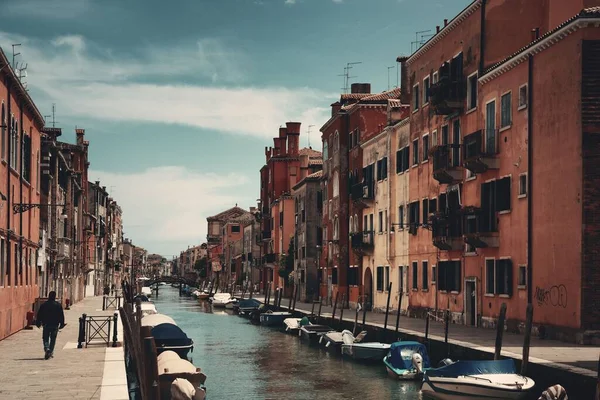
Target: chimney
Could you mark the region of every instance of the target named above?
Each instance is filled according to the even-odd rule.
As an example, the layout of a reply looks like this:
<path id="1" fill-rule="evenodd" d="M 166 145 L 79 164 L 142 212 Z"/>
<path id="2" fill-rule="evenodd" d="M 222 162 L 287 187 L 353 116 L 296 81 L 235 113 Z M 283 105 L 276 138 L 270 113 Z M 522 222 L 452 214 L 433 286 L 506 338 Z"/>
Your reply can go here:
<path id="1" fill-rule="evenodd" d="M 396 61 L 400 63 L 401 67 L 401 71 L 400 80 L 401 90 L 400 99 L 402 104 L 410 104 L 410 97 L 408 77 L 408 73 L 406 65 L 406 62 L 408 58 L 404 56 L 399 56 Z"/>
<path id="2" fill-rule="evenodd" d="M 342 106 L 340 102 L 336 102 L 331 105 L 331 115 L 332 117 L 336 115 L 340 111 Z"/>
<path id="3" fill-rule="evenodd" d="M 300 133 L 301 123 L 297 122 L 286 122 L 286 126 L 288 138 L 288 154 L 291 156 L 297 156 L 299 151 L 299 139 Z"/>
<path id="4" fill-rule="evenodd" d="M 272 152 L 270 147 L 265 146 L 265 152 L 266 162 L 270 161 L 271 155 Z"/>
<path id="5" fill-rule="evenodd" d="M 95 185 L 99 187 L 100 183 L 100 181 L 95 181 Z"/>
<path id="6" fill-rule="evenodd" d="M 439 33 L 440 29 L 440 26 L 436 26 L 436 33 Z"/>
<path id="7" fill-rule="evenodd" d="M 273 138 L 274 145 L 273 150 L 273 156 L 279 156 L 280 152 L 280 138 Z"/>
<path id="8" fill-rule="evenodd" d="M 83 129 L 76 129 L 76 144 L 80 146 L 83 146 L 84 144 L 84 140 L 85 130 Z"/>
<path id="9" fill-rule="evenodd" d="M 287 152 L 286 142 L 287 140 L 287 129 L 284 127 L 280 127 L 279 130 L 279 137 L 280 155 L 282 156 L 286 156 Z"/>
<path id="10" fill-rule="evenodd" d="M 352 83 L 351 86 L 351 93 L 354 94 L 370 94 L 371 92 L 371 84 L 369 83 Z"/>
<path id="11" fill-rule="evenodd" d="M 444 19 L 444 26 L 445 28 L 448 24 L 448 19 Z"/>

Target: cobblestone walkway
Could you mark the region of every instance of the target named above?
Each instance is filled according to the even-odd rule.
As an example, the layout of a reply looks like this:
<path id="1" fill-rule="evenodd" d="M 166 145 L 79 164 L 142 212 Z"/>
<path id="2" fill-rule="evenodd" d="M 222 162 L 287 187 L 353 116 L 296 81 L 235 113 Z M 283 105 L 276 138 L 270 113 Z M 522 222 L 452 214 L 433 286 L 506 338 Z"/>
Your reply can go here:
<path id="1" fill-rule="evenodd" d="M 45 361 L 42 340 L 42 330 L 35 327 L 31 330 L 23 330 L 5 339 L 0 342 L 0 375 L 0 400 L 38 399 L 53 400 L 76 399 L 100 399 L 107 348 L 105 345 L 91 345 L 87 348 L 77 349 L 79 317 L 84 313 L 91 315 L 113 315 L 115 310 L 102 311 L 102 297 L 91 297 L 73 305 L 70 310 L 65 310 L 66 327 L 59 332 L 53 358 Z"/>

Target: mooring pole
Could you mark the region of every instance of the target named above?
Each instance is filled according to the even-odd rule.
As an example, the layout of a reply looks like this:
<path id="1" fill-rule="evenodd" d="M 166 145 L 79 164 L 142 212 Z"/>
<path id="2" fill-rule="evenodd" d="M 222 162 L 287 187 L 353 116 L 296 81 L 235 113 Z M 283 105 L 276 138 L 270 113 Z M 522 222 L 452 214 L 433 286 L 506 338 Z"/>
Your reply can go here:
<path id="1" fill-rule="evenodd" d="M 332 315 L 332 323 L 335 319 L 335 316 L 337 307 L 338 299 L 339 296 L 337 295 L 340 293 L 336 292 L 334 303 Z"/>
<path id="2" fill-rule="evenodd" d="M 399 326 L 401 311 L 402 297 L 403 295 L 402 288 L 400 288 L 398 304 L 397 316 L 395 328 L 395 333 L 397 340 L 399 340 L 398 336 Z"/>
<path id="3" fill-rule="evenodd" d="M 294 292 L 293 308 L 293 311 L 295 311 L 296 307 L 296 303 L 298 295 L 298 287 L 299 286 L 295 285 Z"/>
<path id="4" fill-rule="evenodd" d="M 445 341 L 447 356 L 449 356 L 448 334 L 449 328 L 450 310 L 448 309 L 445 314 Z"/>
<path id="5" fill-rule="evenodd" d="M 321 298 L 320 296 L 319 301 L 320 299 L 319 304 L 318 317 L 317 322 L 320 322 L 321 315 L 322 303 L 322 296 Z"/>
<path id="6" fill-rule="evenodd" d="M 496 335 L 495 347 L 494 360 L 500 360 L 502 346 L 505 321 L 507 308 L 506 303 L 501 304 L 500 314 L 498 319 Z"/>
<path id="7" fill-rule="evenodd" d="M 292 305 L 294 292 L 296 287 L 295 283 L 294 283 L 289 300 L 288 307 L 288 311 L 291 311 L 291 307 Z"/>
<path id="8" fill-rule="evenodd" d="M 315 303 L 314 298 L 312 302 L 311 316 L 314 316 Z"/>
<path id="9" fill-rule="evenodd" d="M 426 311 L 426 319 L 425 324 L 426 322 L 425 329 L 425 340 L 428 341 L 429 329 L 430 322 L 429 313 L 429 308 L 427 308 Z"/>
<path id="10" fill-rule="evenodd" d="M 341 325 L 343 320 L 344 306 L 345 302 L 345 298 L 346 294 L 344 293 L 343 292 L 342 297 L 340 311 L 340 316 L 339 323 L 341 327 Z"/>
<path id="11" fill-rule="evenodd" d="M 366 297 L 365 300 L 363 303 L 363 308 L 362 325 L 362 330 L 366 329 L 365 328 L 366 318 L 367 307 L 366 306 Z"/>
<path id="12" fill-rule="evenodd" d="M 355 316 L 355 318 L 353 330 L 353 335 L 357 336 L 355 335 L 357 334 L 356 332 L 358 319 L 359 311 L 359 304 L 357 301 Z"/>
<path id="13" fill-rule="evenodd" d="M 387 334 L 387 327 L 388 317 L 390 302 L 391 294 L 392 282 L 389 282 L 388 287 L 388 293 L 386 306 L 386 310 L 384 322 L 383 336 L 385 341 Z"/>
<path id="14" fill-rule="evenodd" d="M 531 303 L 527 305 L 526 313 L 526 317 L 525 334 L 523 348 L 523 354 L 521 368 L 521 375 L 526 376 L 529 358 L 530 345 L 531 337 L 532 324 L 533 320 L 533 307 Z"/>

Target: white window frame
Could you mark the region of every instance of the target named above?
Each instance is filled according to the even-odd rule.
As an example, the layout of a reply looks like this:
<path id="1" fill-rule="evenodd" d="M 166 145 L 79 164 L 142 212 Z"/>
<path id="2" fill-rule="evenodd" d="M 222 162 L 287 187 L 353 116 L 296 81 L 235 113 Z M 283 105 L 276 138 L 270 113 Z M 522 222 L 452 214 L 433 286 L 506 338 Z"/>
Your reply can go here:
<path id="1" fill-rule="evenodd" d="M 519 290 L 523 290 L 527 288 L 527 265 L 525 264 L 518 264 L 517 269 L 517 289 Z M 524 268 L 525 270 L 525 284 L 520 284 L 519 280 L 520 276 L 520 272 L 521 268 Z"/>
<path id="2" fill-rule="evenodd" d="M 475 99 L 475 105 L 474 107 L 470 107 L 471 101 L 471 86 L 470 81 L 471 83 L 471 78 L 474 76 L 478 77 L 478 71 L 476 71 L 467 76 L 467 114 L 476 110 L 477 108 L 477 99 Z M 475 81 L 475 85 L 478 85 L 478 80 L 476 77 Z"/>
<path id="3" fill-rule="evenodd" d="M 518 99 L 518 106 L 517 110 L 520 111 L 526 109 L 528 106 L 528 94 L 529 92 L 528 83 L 526 83 L 519 86 Z M 525 103 L 521 104 L 521 89 L 525 87 L 525 97 L 524 102 Z"/>
<path id="4" fill-rule="evenodd" d="M 500 95 L 500 125 L 499 132 L 501 132 L 507 130 L 511 128 L 513 123 L 512 106 L 512 90 L 508 90 Z M 511 100 L 510 111 L 510 122 L 507 126 L 502 126 L 502 100 L 506 95 L 510 95 Z"/>
<path id="5" fill-rule="evenodd" d="M 425 159 L 425 147 L 424 145 L 426 136 L 428 139 L 428 145 L 427 152 L 428 153 L 432 146 L 431 147 L 431 143 L 429 140 L 429 133 L 425 133 L 426 134 L 423 134 L 421 140 L 422 144 L 421 148 L 422 147 L 423 156 L 421 160 L 421 164 L 429 162 L 429 155 L 427 154 L 427 159 Z"/>
<path id="6" fill-rule="evenodd" d="M 438 130 L 436 129 L 431 132 L 431 134 L 432 136 L 429 144 L 431 148 L 438 145 Z"/>
<path id="7" fill-rule="evenodd" d="M 527 172 L 519 174 L 518 189 L 518 197 L 519 199 L 526 198 L 528 194 L 527 192 L 528 186 L 528 173 Z M 525 177 L 525 192 L 521 192 L 521 177 Z"/>
<path id="8" fill-rule="evenodd" d="M 434 84 L 438 82 L 439 80 L 439 74 L 436 70 L 434 73 L 433 71 L 432 78 L 432 84 Z"/>
<path id="9" fill-rule="evenodd" d="M 425 81 L 428 81 L 429 85 L 430 88 L 431 84 L 431 77 L 432 76 L 428 75 L 427 76 L 423 78 L 422 99 L 421 101 L 423 106 L 425 106 L 429 104 L 429 96 L 427 92 L 426 94 L 427 89 L 428 89 L 426 85 L 425 86 Z"/>
<path id="10" fill-rule="evenodd" d="M 420 104 L 419 94 L 420 94 L 419 90 L 420 90 L 419 84 L 418 83 L 412 87 L 413 91 L 411 98 L 411 102 L 414 108 L 413 113 L 417 112 L 419 110 Z"/>
<path id="11" fill-rule="evenodd" d="M 495 124 L 494 127 L 494 131 L 498 131 L 498 122 L 497 107 L 498 103 L 495 97 L 485 102 L 485 110 L 483 110 L 484 114 L 484 135 L 483 139 L 484 145 L 485 150 L 487 151 L 487 107 L 490 103 L 494 102 L 494 120 Z M 499 140 L 497 132 L 496 135 L 496 152 L 499 152 Z"/>

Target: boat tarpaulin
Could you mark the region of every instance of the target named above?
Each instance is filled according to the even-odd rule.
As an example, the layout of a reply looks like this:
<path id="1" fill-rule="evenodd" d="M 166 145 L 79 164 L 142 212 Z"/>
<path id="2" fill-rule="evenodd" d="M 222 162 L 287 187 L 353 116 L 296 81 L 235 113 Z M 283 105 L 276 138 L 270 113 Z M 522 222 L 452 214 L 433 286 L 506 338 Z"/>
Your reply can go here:
<path id="1" fill-rule="evenodd" d="M 411 341 L 403 341 L 399 342 L 396 342 L 392 344 L 389 351 L 390 357 L 389 359 L 392 366 L 397 369 L 404 369 L 409 370 L 413 368 L 412 361 L 412 357 L 414 353 L 419 353 L 423 359 L 423 368 L 430 368 L 430 363 L 426 347 L 422 343 Z"/>
<path id="2" fill-rule="evenodd" d="M 517 373 L 513 359 L 507 359 L 505 360 L 495 360 L 473 361 L 458 361 L 449 365 L 431 370 L 427 371 L 426 374 L 431 377 L 454 377 L 470 375 L 493 374 L 512 374 Z"/>
<path id="3" fill-rule="evenodd" d="M 191 344 L 191 340 L 187 336 L 178 326 L 168 323 L 162 323 L 152 328 L 151 332 L 156 342 L 170 346 L 186 346 Z"/>

